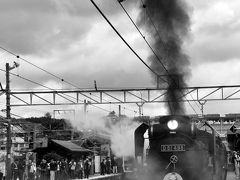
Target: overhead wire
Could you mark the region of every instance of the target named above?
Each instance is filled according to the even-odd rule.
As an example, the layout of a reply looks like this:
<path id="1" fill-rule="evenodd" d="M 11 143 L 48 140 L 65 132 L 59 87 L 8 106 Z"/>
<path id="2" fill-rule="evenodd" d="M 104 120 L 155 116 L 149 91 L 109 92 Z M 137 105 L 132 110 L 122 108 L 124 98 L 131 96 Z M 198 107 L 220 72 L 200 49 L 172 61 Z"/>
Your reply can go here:
<path id="1" fill-rule="evenodd" d="M 157 54 L 151 46 L 149 42 L 146 39 L 146 38 L 140 30 L 129 14 L 120 1 L 119 2 L 118 0 L 119 4 L 126 14 L 137 30 L 140 34 L 141 36 L 144 40 L 155 56 L 158 61 L 164 69 L 169 77 L 171 76 L 169 72 L 161 60 Z M 148 15 L 150 21 L 153 26 L 159 37 L 160 38 L 161 38 L 157 28 L 156 27 L 152 19 L 147 10 L 146 11 L 146 12 Z M 185 96 L 184 94 L 184 97 L 187 101 L 194 112 L 197 114 L 196 110 L 193 107 L 189 101 Z M 144 0 L 141 0 L 142 4 L 144 8 L 147 8 L 143 1 Z M 162 45 L 163 46 L 165 46 L 163 42 Z M 199 107 L 197 103 L 194 101 L 197 105 Z M 192 95 L 190 94 L 192 98 L 193 99 Z M 168 84 L 170 83 L 168 82 L 167 82 Z M 180 91 L 183 93 L 181 90 Z"/>
<path id="2" fill-rule="evenodd" d="M 115 32 L 120 38 L 128 47 L 138 58 L 148 69 L 158 77 L 163 80 L 163 81 L 169 83 L 166 80 L 161 77 L 162 76 L 157 73 L 148 65 L 143 60 L 134 50 L 121 35 L 113 25 L 104 14 L 96 4 L 93 0 L 91 0 L 92 3 L 98 11 L 107 22 Z"/>
<path id="3" fill-rule="evenodd" d="M 93 0 L 90 0 L 95 7 L 98 11 L 111 27 L 120 38 L 127 46 L 134 54 L 148 69 L 160 79 L 163 81 L 169 83 L 166 80 L 161 77 L 161 75 L 156 72 L 141 58 L 137 53 L 127 42 L 123 37 L 113 25 L 104 14 L 96 4 Z"/>
<path id="4" fill-rule="evenodd" d="M 149 42 L 146 40 L 146 38 L 140 30 L 129 14 L 120 1 L 118 1 L 120 5 L 130 20 L 133 24 L 144 40 L 155 56 L 160 64 L 161 64 L 165 71 L 168 72 L 167 68 L 165 67 L 163 63 L 160 59 L 157 54 L 151 46 Z"/>
<path id="5" fill-rule="evenodd" d="M 50 72 L 42 68 L 41 67 L 34 64 L 27 60 L 28 59 L 23 58 L 9 50 L 1 46 L 0 45 L 0 49 L 5 50 L 3 51 L 7 52 L 12 55 L 21 60 L 22 60 L 27 63 L 39 69 L 52 76 L 62 81 L 63 82 L 64 82 L 69 85 L 78 89 L 83 89 L 81 88 L 80 88 L 72 83 Z M 89 94 L 98 98 L 100 98 L 100 97 L 94 94 Z M 43 85 L 37 84 L 39 85 L 43 87 L 45 86 Z M 104 99 L 107 103 L 108 101 L 103 98 L 103 101 Z M 136 111 L 132 110 L 130 111 L 134 112 Z M 54 90 L 56 89 L 52 89 L 50 90 Z M 97 107 L 96 105 L 95 107 Z M 101 109 L 103 109 L 102 107 Z"/>
<path id="6" fill-rule="evenodd" d="M 19 78 L 27 81 L 37 85 L 41 86 L 50 90 L 56 91 L 56 90 L 49 87 L 41 84 L 32 80 L 29 79 L 17 74 L 10 72 L 10 74 Z M 105 111 L 109 112 L 111 112 L 105 109 L 92 104 L 88 104 L 95 107 L 96 108 L 98 108 Z M 76 98 L 71 96 L 67 94 L 66 93 L 65 96 L 76 99 Z M 65 97 L 64 96 L 64 95 L 62 95 L 58 93 L 57 93 L 60 97 L 67 98 Z M 0 69 L 0 71 L 5 72 L 6 72 L 6 70 Z M 85 102 L 79 99 L 77 100 L 80 100 L 81 102 Z"/>
<path id="7" fill-rule="evenodd" d="M 151 72 L 164 81 L 167 82 L 165 79 L 161 78 L 161 75 L 156 72 L 141 58 L 137 53 L 127 42 L 123 37 L 113 25 L 104 14 L 99 8 L 93 0 L 90 0 L 95 7 L 102 16 L 107 22 L 115 32 L 120 38 L 127 46 L 134 54 Z"/>
<path id="8" fill-rule="evenodd" d="M 145 7 L 146 9 L 146 13 L 149 18 L 149 19 L 155 30 L 159 38 L 161 38 L 160 34 L 156 26 L 155 25 L 155 24 L 152 19 L 147 9 L 147 6 L 144 4 L 143 0 L 141 0 L 143 7 Z M 187 101 L 188 103 L 191 107 L 195 113 L 196 114 L 197 114 L 196 111 L 190 103 L 188 99 L 184 96 L 184 97 Z M 169 76 L 169 73 L 167 69 L 162 62 L 161 64 Z M 201 112 L 201 109 L 197 103 L 195 102 L 197 101 L 194 101 L 197 106 L 200 110 Z M 164 47 L 165 45 L 164 43 L 160 44 Z M 193 100 L 194 100 L 191 94 L 190 95 Z M 189 92 L 188 89 L 187 91 Z"/>

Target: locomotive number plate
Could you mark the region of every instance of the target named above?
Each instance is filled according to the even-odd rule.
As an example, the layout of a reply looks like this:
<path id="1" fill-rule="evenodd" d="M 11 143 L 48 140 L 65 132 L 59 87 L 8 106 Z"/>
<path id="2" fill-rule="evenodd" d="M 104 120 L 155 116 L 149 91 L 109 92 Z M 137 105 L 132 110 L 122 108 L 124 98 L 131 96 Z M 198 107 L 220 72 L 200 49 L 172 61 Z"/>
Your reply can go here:
<path id="1" fill-rule="evenodd" d="M 161 145 L 161 152 L 166 152 L 181 151 L 186 151 L 185 148 L 185 144 L 172 144 L 168 145 Z"/>

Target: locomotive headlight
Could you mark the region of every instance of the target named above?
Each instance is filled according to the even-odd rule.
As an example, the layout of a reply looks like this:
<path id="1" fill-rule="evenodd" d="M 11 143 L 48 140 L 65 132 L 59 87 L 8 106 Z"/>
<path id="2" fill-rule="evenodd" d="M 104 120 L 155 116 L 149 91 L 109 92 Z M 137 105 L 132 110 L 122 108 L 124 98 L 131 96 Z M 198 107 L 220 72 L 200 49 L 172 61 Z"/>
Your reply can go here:
<path id="1" fill-rule="evenodd" d="M 167 125 L 170 130 L 174 130 L 178 128 L 178 124 L 177 120 L 172 120 L 168 121 Z"/>

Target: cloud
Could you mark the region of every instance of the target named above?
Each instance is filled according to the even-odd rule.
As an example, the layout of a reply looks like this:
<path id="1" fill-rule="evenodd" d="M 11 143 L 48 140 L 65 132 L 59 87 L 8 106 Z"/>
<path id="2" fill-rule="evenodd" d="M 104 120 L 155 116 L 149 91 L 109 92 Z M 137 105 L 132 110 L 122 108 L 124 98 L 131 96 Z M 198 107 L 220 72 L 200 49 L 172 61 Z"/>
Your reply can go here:
<path id="1" fill-rule="evenodd" d="M 65 50 L 71 47 L 71 44 L 81 41 L 82 39 L 88 32 L 96 22 L 97 19 L 93 17 L 100 16 L 94 6 L 87 0 L 83 0 L 79 1 L 75 0 L 70 2 L 62 0 L 45 0 L 39 1 L 33 0 L 25 0 L 21 1 L 13 0 L 4 0 L 0 2 L 0 22 L 1 32 L 0 39 L 1 45 L 15 52 L 26 55 L 30 54 L 33 55 L 48 56 L 53 51 L 60 51 Z M 101 0 L 99 4 L 108 14 L 115 15 L 119 13 L 120 9 L 115 2 L 115 5 L 111 0 L 104 3 Z"/>
<path id="2" fill-rule="evenodd" d="M 76 1 L 53 0 L 33 1 L 25 0 L 20 3 L 15 0 L 1 2 L 0 21 L 0 27 L 4 28 L 0 37 L 1 45 L 31 62 L 56 75 L 75 84 L 80 87 L 93 87 L 93 80 L 97 80 L 101 86 L 115 87 L 118 86 L 127 86 L 131 87 L 140 86 L 145 82 L 150 86 L 152 81 L 146 68 L 132 53 L 120 39 L 100 15 L 92 4 L 88 0 Z M 143 42 L 129 20 L 122 11 L 117 1 L 99 1 L 95 1 L 106 15 L 110 18 L 113 23 L 126 39 L 138 52 L 143 58 L 146 57 L 147 52 Z M 42 84 L 54 80 L 60 82 L 53 77 L 18 59 L 20 66 L 16 72 L 20 75 Z M 13 77 L 14 86 L 21 88 L 27 88 L 36 87 L 36 85 L 30 84 Z M 135 3 L 128 1 L 123 5 L 130 10 L 133 5 L 137 7 Z"/>
<path id="3" fill-rule="evenodd" d="M 94 87 L 93 81 L 96 80 L 99 87 L 142 87 L 153 86 L 153 81 L 148 70 L 132 53 L 113 31 L 91 3 L 89 0 L 74 0 L 70 1 L 62 0 L 2 0 L 0 3 L 0 45 L 18 54 L 22 57 L 50 72 L 80 87 Z M 235 84 L 239 84 L 238 71 L 240 64 L 238 63 L 240 55 L 238 44 L 240 37 L 239 30 L 240 20 L 240 1 L 236 0 L 227 1 L 223 0 L 186 0 L 192 7 L 189 11 L 191 18 L 192 26 L 191 24 L 192 34 L 190 40 L 185 42 L 184 49 L 188 52 L 192 66 L 192 77 L 188 80 L 189 86 L 194 85 L 199 86 L 204 85 Z M 121 9 L 117 1 L 107 0 L 94 0 L 118 30 L 143 59 L 147 62 L 147 57 L 151 52 L 129 20 Z M 12 71 L 39 83 L 53 87 L 58 87 L 69 88 L 71 87 L 61 82 L 55 78 L 1 51 L 0 53 L 1 59 L 0 63 L 1 69 L 5 69 L 5 62 L 19 61 L 20 67 Z M 25 89 L 42 88 L 18 78 L 11 76 L 11 88 L 20 88 Z M 122 3 L 135 20 L 140 7 L 135 0 L 127 0 Z M 166 113 L 161 106 L 156 105 L 152 106 L 144 105 L 146 114 L 156 114 Z M 0 81 L 4 87 L 5 75 L 3 72 L 0 77 Z M 148 38 L 148 34 L 144 34 Z"/>
<path id="4" fill-rule="evenodd" d="M 6 8 L 7 10 L 2 10 L 0 14 L 0 22 L 1 32 L 2 32 L 0 37 L 1 45 L 15 52 L 22 54 L 36 54 L 40 55 L 45 56 L 51 52 L 51 49 L 57 49 L 68 48 L 69 44 L 80 39 L 88 30 L 91 26 L 85 21 L 81 21 L 81 18 L 72 17 L 68 14 L 63 14 L 63 12 L 58 9 L 56 5 L 53 1 L 41 1 L 41 2 L 25 0 L 20 2 L 12 0 L 0 5 L 2 8 Z"/>
<path id="5" fill-rule="evenodd" d="M 81 41 L 75 41 L 69 42 L 69 48 L 60 50 L 59 48 L 55 48 L 51 49 L 51 54 L 47 53 L 45 57 L 39 56 L 38 54 L 30 55 L 20 55 L 20 56 L 50 72 L 74 84 L 79 87 L 93 87 L 93 81 L 96 79 L 100 87 L 141 87 L 142 85 L 151 86 L 152 82 L 152 79 L 149 72 L 142 62 L 137 58 L 113 31 L 105 21 L 101 21 L 95 23 L 82 38 Z M 118 18 L 118 21 L 114 21 L 117 28 L 119 27 L 120 31 L 133 48 L 136 49 L 140 56 L 141 56 L 145 61 L 148 53 L 147 48 L 143 40 L 133 27 L 129 33 L 124 26 L 131 27 L 131 24 L 126 17 L 117 16 L 112 18 Z M 18 60 L 20 64 L 19 70 L 14 70 L 14 72 L 22 76 L 42 84 L 49 80 L 54 80 L 60 83 L 59 80 L 20 60 Z M 30 88 L 34 84 L 24 83 L 22 81 L 18 81 L 16 77 L 13 84 L 22 88 Z M 10 56 L 6 56 L 7 60 Z"/>
<path id="6" fill-rule="evenodd" d="M 240 6 L 239 1 L 235 0 L 228 2 L 222 0 L 220 1 L 213 1 L 209 2 L 201 1 L 188 1 L 193 6 L 192 23 L 192 41 L 188 42 L 186 48 L 192 60 L 191 63 L 194 65 L 210 62 L 219 62 L 231 60 L 235 58 L 240 58 L 240 54 L 238 50 L 238 43 L 237 43 L 240 39 L 240 35 L 239 31 L 240 25 L 240 14 L 238 10 Z"/>
<path id="7" fill-rule="evenodd" d="M 203 64 L 196 66 L 193 67 L 192 72 L 192 77 L 189 81 L 188 84 L 190 84 L 190 86 L 199 86 L 199 83 L 201 86 L 205 86 L 230 85 L 234 85 L 239 84 L 240 80 L 239 75 L 239 70 L 240 64 L 238 59 L 234 59 L 230 61 L 220 62 L 211 62 Z"/>

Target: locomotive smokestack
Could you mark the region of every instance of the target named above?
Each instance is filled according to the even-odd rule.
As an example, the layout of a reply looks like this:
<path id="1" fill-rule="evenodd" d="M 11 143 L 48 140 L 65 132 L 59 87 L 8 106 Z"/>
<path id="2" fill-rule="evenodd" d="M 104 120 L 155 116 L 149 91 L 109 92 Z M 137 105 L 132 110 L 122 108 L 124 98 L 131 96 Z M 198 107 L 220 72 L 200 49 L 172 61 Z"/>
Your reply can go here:
<path id="1" fill-rule="evenodd" d="M 188 34 L 190 22 L 189 17 L 186 11 L 187 7 L 185 3 L 181 0 L 142 0 L 142 10 L 139 16 L 138 23 L 140 26 L 145 28 L 151 37 L 153 48 L 160 60 L 161 60 L 165 67 L 164 68 L 154 54 L 148 57 L 151 64 L 151 68 L 159 74 L 165 74 L 169 75 L 168 79 L 168 83 L 163 83 L 161 84 L 168 87 L 168 92 L 165 97 L 168 102 L 168 108 L 170 114 L 184 114 L 184 108 L 180 102 L 183 95 L 183 91 L 180 91 L 181 87 L 185 86 L 185 82 L 184 80 L 189 73 L 188 67 L 189 63 L 188 56 L 184 53 L 182 48 L 183 40 Z"/>
<path id="2" fill-rule="evenodd" d="M 170 114 L 175 115 L 181 115 L 185 114 L 184 107 L 181 101 L 182 95 L 183 97 L 183 91 L 180 89 L 183 87 L 184 83 L 182 78 L 180 74 L 175 74 L 177 75 L 171 74 L 168 78 L 168 88 L 167 93 L 165 97 L 168 102 L 168 109 L 170 113 Z"/>

